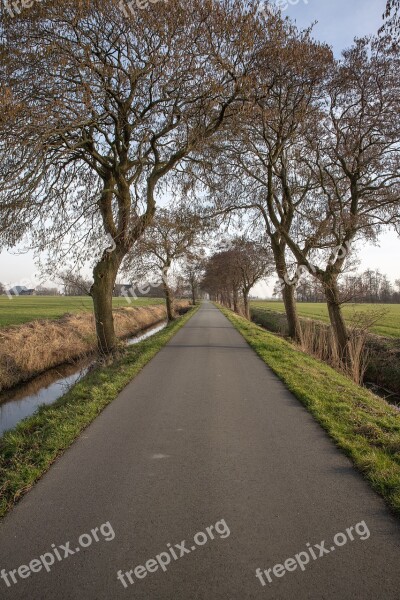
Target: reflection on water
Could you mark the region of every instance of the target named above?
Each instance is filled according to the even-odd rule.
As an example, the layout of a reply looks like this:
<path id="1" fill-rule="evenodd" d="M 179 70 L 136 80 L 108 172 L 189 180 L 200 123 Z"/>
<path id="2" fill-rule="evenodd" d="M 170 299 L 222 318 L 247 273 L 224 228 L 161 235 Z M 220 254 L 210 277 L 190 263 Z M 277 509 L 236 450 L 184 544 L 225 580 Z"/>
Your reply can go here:
<path id="1" fill-rule="evenodd" d="M 132 345 L 140 342 L 161 331 L 167 326 L 167 323 L 168 322 L 164 321 L 157 326 L 147 330 L 142 335 L 128 339 L 127 341 L 127 345 Z"/>
<path id="2" fill-rule="evenodd" d="M 70 389 L 88 370 L 88 360 L 82 364 L 64 365 L 55 369 L 51 369 L 45 373 L 38 376 L 26 384 L 0 395 L 0 436 L 5 431 L 14 427 L 23 419 L 33 414 L 40 405 L 53 403 Z"/>
<path id="3" fill-rule="evenodd" d="M 27 383 L 0 394 L 0 436 L 6 431 L 13 428 L 22 420 L 31 415 L 42 405 L 48 405 L 53 403 L 73 387 L 87 372 L 92 362 L 92 358 L 87 358 L 79 362 L 71 365 L 64 365 L 47 371 Z M 144 340 L 165 328 L 168 323 L 164 322 L 159 325 L 146 331 L 142 335 L 128 339 L 127 344 L 132 345 Z"/>

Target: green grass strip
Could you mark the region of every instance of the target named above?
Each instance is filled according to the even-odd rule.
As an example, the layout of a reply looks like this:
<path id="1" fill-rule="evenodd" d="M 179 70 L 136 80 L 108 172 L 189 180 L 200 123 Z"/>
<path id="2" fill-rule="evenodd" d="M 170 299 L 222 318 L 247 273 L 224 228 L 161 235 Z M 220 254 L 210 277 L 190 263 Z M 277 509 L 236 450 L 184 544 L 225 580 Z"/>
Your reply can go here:
<path id="1" fill-rule="evenodd" d="M 286 385 L 289 389 L 305 406 L 362 473 L 376 491 L 380 494 L 395 513 L 400 517 L 400 412 L 364 388 L 357 385 L 327 365 L 304 353 L 288 342 L 226 309 L 218 307 L 261 358 Z"/>
<path id="2" fill-rule="evenodd" d="M 16 428 L 5 433 L 0 440 L 0 517 L 4 516 L 7 512 L 33 485 L 49 469 L 52 464 L 78 437 L 81 433 L 125 387 L 194 314 L 198 306 L 182 317 L 168 325 L 165 329 L 148 339 L 127 348 L 122 357 L 106 367 L 94 369 L 61 398 L 50 406 L 43 406 L 32 416 L 22 421 Z"/>
<path id="3" fill-rule="evenodd" d="M 376 322 L 371 328 L 371 332 L 378 335 L 392 337 L 395 339 L 400 337 L 400 304 L 382 304 L 351 303 L 344 304 L 342 308 L 345 319 L 350 323 L 353 316 L 361 313 L 365 315 L 372 314 L 381 313 Z M 329 318 L 328 309 L 326 303 L 319 303 L 297 302 L 297 309 L 300 317 L 320 321 L 329 324 Z M 283 302 L 277 301 L 251 301 L 251 308 L 259 310 L 268 313 L 269 318 L 273 317 L 273 313 L 280 315 L 285 315 L 285 310 Z"/>

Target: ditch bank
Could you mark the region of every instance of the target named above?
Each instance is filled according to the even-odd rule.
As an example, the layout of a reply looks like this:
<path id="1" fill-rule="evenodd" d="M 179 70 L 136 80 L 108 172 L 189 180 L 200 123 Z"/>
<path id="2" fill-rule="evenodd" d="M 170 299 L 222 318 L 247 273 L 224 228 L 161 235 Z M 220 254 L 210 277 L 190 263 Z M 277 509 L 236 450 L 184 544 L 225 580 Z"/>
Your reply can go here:
<path id="1" fill-rule="evenodd" d="M 51 405 L 64 395 L 92 369 L 96 366 L 95 355 L 92 354 L 72 363 L 66 364 L 50 369 L 26 382 L 0 394 L 0 437 L 7 431 L 14 428 L 19 422 L 35 413 L 38 408 L 45 405 Z M 126 342 L 127 347 L 137 344 L 155 335 L 168 326 L 166 320 L 155 326 L 143 331 L 137 336 L 128 338 Z"/>
<path id="2" fill-rule="evenodd" d="M 366 343 L 366 351 L 368 355 L 367 366 L 364 377 L 364 384 L 368 387 L 376 394 L 385 398 L 388 402 L 399 405 L 400 403 L 400 339 L 392 338 L 369 334 Z M 253 322 L 274 333 L 287 337 L 288 331 L 287 319 L 285 314 L 265 309 L 251 308 L 251 318 Z M 328 329 L 329 326 L 313 319 L 312 323 L 321 328 Z M 310 319 L 300 318 L 301 323 L 310 323 Z"/>
<path id="3" fill-rule="evenodd" d="M 73 363 L 96 353 L 97 343 L 94 316 L 89 313 L 78 313 L 76 314 L 67 314 L 56 320 L 38 320 L 18 326 L 13 326 L 0 329 L 0 392 L 10 389 L 56 367 Z M 166 320 L 166 310 L 164 305 L 119 308 L 114 311 L 114 318 L 116 334 L 122 340 L 138 335 L 144 331 L 157 325 Z M 180 301 L 175 304 L 177 314 L 183 314 L 189 310 L 189 301 Z"/>

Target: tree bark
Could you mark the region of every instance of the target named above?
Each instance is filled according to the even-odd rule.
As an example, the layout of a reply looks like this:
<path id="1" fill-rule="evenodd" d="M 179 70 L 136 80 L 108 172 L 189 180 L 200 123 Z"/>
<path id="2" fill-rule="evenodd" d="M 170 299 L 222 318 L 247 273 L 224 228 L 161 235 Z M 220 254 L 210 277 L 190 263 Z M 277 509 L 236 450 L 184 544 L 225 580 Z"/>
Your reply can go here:
<path id="1" fill-rule="evenodd" d="M 298 342 L 300 342 L 302 338 L 302 333 L 300 320 L 298 315 L 296 302 L 295 297 L 295 286 L 289 284 L 285 282 L 283 286 L 282 293 L 285 310 L 288 324 L 288 333 L 289 337 Z"/>
<path id="2" fill-rule="evenodd" d="M 247 289 L 243 289 L 242 291 L 243 295 L 244 309 L 245 317 L 249 320 L 251 320 L 249 303 L 248 298 L 249 292 Z"/>
<path id="3" fill-rule="evenodd" d="M 302 333 L 300 320 L 298 315 L 295 297 L 295 287 L 289 280 L 285 257 L 285 252 L 286 244 L 280 243 L 272 238 L 271 241 L 278 276 L 282 284 L 282 294 L 288 325 L 288 336 L 299 343 L 302 338 Z"/>
<path id="4" fill-rule="evenodd" d="M 165 295 L 166 303 L 167 317 L 168 321 L 172 321 L 175 319 L 175 315 L 173 307 L 173 300 L 171 290 L 167 282 L 165 281 L 164 280 L 163 286 Z"/>
<path id="5" fill-rule="evenodd" d="M 196 285 L 194 284 L 191 285 L 192 299 L 192 301 L 193 307 L 196 303 Z"/>
<path id="6" fill-rule="evenodd" d="M 111 252 L 105 251 L 100 261 L 94 268 L 93 272 L 94 282 L 91 288 L 91 295 L 93 300 L 96 330 L 99 352 L 105 355 L 111 353 L 115 350 L 117 343 L 117 338 L 115 334 L 112 304 L 113 292 L 117 275 L 122 259 L 115 251 Z"/>
<path id="7" fill-rule="evenodd" d="M 104 187 L 99 205 L 105 230 L 112 239 L 114 244 L 114 248 L 105 250 L 98 264 L 94 267 L 93 274 L 94 282 L 90 291 L 93 301 L 99 353 L 108 354 L 113 352 L 117 345 L 112 308 L 112 298 L 118 271 L 124 258 L 134 244 L 143 234 L 146 228 L 151 222 L 154 216 L 156 207 L 154 197 L 154 191 L 159 175 L 148 178 L 146 197 L 146 209 L 144 213 L 138 220 L 134 229 L 130 232 L 131 203 L 129 185 L 121 174 L 116 180 L 110 173 L 104 178 Z M 112 211 L 112 204 L 115 184 L 118 188 L 118 207 L 119 211 L 118 228 L 115 223 Z"/>
<path id="8" fill-rule="evenodd" d="M 232 292 L 233 304 L 233 308 L 234 312 L 238 313 L 239 312 L 238 307 L 238 290 L 235 288 L 233 288 Z"/>
<path id="9" fill-rule="evenodd" d="M 167 318 L 169 322 L 175 320 L 175 315 L 173 305 L 173 297 L 171 289 L 168 282 L 168 275 L 171 265 L 171 261 L 169 260 L 164 264 L 162 274 L 163 288 L 165 296 L 166 304 Z"/>
<path id="10" fill-rule="evenodd" d="M 336 278 L 332 277 L 326 278 L 325 276 L 324 281 L 324 289 L 327 302 L 329 317 L 333 332 L 334 337 L 338 347 L 340 358 L 342 362 L 347 362 L 348 356 L 348 341 L 349 339 L 347 327 L 344 319 L 341 307 L 339 291 Z"/>

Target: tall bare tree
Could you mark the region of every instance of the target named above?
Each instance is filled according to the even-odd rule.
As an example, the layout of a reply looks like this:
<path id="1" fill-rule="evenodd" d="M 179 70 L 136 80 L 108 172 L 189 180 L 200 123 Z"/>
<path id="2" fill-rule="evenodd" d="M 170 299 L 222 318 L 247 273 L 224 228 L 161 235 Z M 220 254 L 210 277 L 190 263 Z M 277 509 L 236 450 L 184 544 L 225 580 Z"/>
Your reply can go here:
<path id="1" fill-rule="evenodd" d="M 202 148 L 226 121 L 230 122 L 244 102 L 243 87 L 252 73 L 255 57 L 260 48 L 262 29 L 255 0 L 172 0 L 124 15 L 117 0 L 94 0 L 90 2 L 63 0 L 57 3 L 35 4 L 15 18 L 6 15 L 2 24 L 0 82 L 8 97 L 7 106 L 12 108 L 7 120 L 0 123 L 0 162 L 1 166 L 0 199 L 1 221 L 0 246 L 11 246 L 29 232 L 32 245 L 39 251 L 46 249 L 56 259 L 94 259 L 92 294 L 99 347 L 102 352 L 111 352 L 116 344 L 112 311 L 112 293 L 120 264 L 151 223 L 156 209 L 156 192 L 161 181 L 166 180 L 176 167 Z"/>
<path id="2" fill-rule="evenodd" d="M 297 211 L 299 227 L 291 233 L 284 229 L 277 218 L 273 222 L 280 231 L 297 261 L 320 281 L 325 291 L 331 323 L 341 355 L 345 360 L 348 338 L 347 328 L 342 313 L 338 280 L 345 266 L 352 244 L 361 239 L 374 240 L 383 227 L 398 224 L 400 217 L 400 158 L 399 154 L 400 126 L 397 117 L 400 101 L 398 72 L 399 58 L 395 52 L 383 51 L 380 42 L 363 39 L 343 53 L 343 59 L 333 68 L 326 90 L 327 100 L 325 117 L 321 119 L 319 130 L 305 137 L 304 151 L 300 161 L 291 161 L 279 173 L 282 197 Z M 316 182 L 318 188 L 309 190 L 305 182 L 310 178 Z M 300 205 L 296 205 L 298 195 L 306 191 L 306 198 Z"/>
<path id="3" fill-rule="evenodd" d="M 212 254 L 205 263 L 204 276 L 200 287 L 213 299 L 229 307 L 238 312 L 239 308 L 240 274 L 235 263 L 232 250 L 230 249 L 221 249 Z"/>
<path id="4" fill-rule="evenodd" d="M 245 316 L 250 320 L 249 294 L 253 286 L 272 272 L 273 257 L 270 248 L 260 241 L 249 240 L 244 236 L 239 236 L 230 241 L 227 248 L 215 252 L 205 263 L 205 272 L 201 287 L 214 299 L 232 308 L 236 312 L 240 312 L 240 302 L 242 301 Z"/>
<path id="5" fill-rule="evenodd" d="M 193 305 L 195 306 L 204 272 L 205 259 L 200 249 L 199 253 L 191 251 L 189 257 L 187 254 L 184 260 L 182 272 L 184 281 L 186 281 L 189 286 Z"/>

